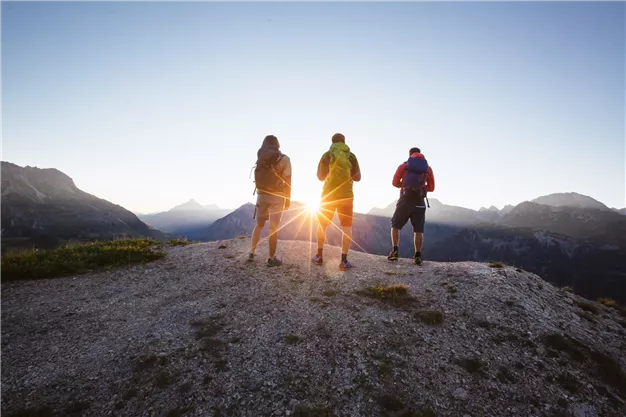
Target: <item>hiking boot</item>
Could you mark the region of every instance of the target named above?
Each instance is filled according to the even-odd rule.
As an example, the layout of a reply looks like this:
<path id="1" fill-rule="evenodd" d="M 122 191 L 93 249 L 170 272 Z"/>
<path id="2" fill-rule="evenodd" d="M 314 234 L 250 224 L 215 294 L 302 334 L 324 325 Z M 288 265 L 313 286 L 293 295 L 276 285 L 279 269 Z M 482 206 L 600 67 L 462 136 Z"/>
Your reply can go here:
<path id="1" fill-rule="evenodd" d="M 322 256 L 317 255 L 313 256 L 312 261 L 314 263 L 317 265 L 321 265 L 323 264 L 323 260 Z"/>
<path id="2" fill-rule="evenodd" d="M 352 268 L 352 266 L 349 261 L 345 260 L 346 261 L 341 261 L 341 263 L 339 265 L 339 270 L 344 271 L 348 269 Z"/>
<path id="3" fill-rule="evenodd" d="M 421 257 L 416 255 L 414 258 L 414 263 L 419 266 L 421 266 L 423 263 Z"/>
<path id="4" fill-rule="evenodd" d="M 247 261 L 252 262 L 250 261 L 254 261 L 255 255 L 254 253 L 249 253 L 247 259 Z"/>
<path id="5" fill-rule="evenodd" d="M 398 251 L 391 251 L 387 258 L 390 261 L 396 261 L 399 259 L 399 255 Z"/>
<path id="6" fill-rule="evenodd" d="M 280 266 L 283 263 L 281 259 L 275 256 L 276 257 L 268 259 L 267 264 L 268 267 Z"/>

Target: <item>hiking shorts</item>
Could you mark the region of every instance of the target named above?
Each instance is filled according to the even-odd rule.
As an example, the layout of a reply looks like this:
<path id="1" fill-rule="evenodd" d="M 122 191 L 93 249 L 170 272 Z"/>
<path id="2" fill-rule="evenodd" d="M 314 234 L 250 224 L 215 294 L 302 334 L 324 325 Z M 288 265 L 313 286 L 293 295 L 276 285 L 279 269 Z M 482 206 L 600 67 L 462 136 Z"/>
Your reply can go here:
<path id="1" fill-rule="evenodd" d="M 284 207 L 285 200 L 283 197 L 262 193 L 257 194 L 256 211 L 256 220 L 258 224 L 270 220 L 271 223 L 279 223 L 281 219 Z"/>
<path id="2" fill-rule="evenodd" d="M 402 199 L 400 199 L 397 204 L 391 221 L 392 227 L 399 230 L 403 228 L 410 219 L 415 233 L 424 233 L 425 215 L 426 206 L 424 206 L 423 201 L 413 201 Z"/>
<path id="3" fill-rule="evenodd" d="M 353 223 L 353 198 L 340 200 L 330 201 L 326 202 L 322 201 L 317 215 L 319 223 L 325 229 L 332 221 L 335 211 L 337 211 L 341 227 L 351 227 Z"/>

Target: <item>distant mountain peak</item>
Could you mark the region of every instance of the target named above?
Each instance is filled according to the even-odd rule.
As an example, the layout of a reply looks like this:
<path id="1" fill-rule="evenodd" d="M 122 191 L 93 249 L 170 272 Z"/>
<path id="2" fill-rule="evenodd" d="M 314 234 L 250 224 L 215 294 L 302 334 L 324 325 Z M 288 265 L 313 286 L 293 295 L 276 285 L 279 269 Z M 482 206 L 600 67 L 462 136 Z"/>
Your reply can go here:
<path id="1" fill-rule="evenodd" d="M 539 204 L 556 207 L 572 207 L 593 209 L 606 210 L 611 210 L 607 206 L 591 197 L 574 192 L 569 192 L 565 193 L 555 193 L 539 197 L 530 201 Z"/>
<path id="2" fill-rule="evenodd" d="M 193 199 L 191 199 L 185 203 L 176 206 L 169 210 L 170 212 L 175 211 L 184 211 L 201 210 L 205 210 L 205 207 L 204 207 L 196 201 Z"/>

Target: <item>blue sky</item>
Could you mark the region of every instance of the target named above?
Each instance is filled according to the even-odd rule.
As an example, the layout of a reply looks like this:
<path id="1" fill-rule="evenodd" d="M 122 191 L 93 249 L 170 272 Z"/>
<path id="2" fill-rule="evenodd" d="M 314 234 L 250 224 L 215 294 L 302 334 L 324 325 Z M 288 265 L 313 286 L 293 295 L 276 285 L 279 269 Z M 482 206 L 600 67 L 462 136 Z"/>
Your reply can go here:
<path id="1" fill-rule="evenodd" d="M 114 2 L 23 3 L 1 2 L 2 59 L 2 159 L 22 165 L 58 168 L 72 177 L 81 189 L 140 213 L 164 210 L 190 199 L 232 208 L 254 199 L 249 174 L 264 135 L 276 134 L 293 164 L 293 199 L 308 201 L 317 199 L 322 187 L 315 175 L 317 163 L 334 132 L 342 132 L 360 162 L 363 178 L 355 187 L 355 209 L 362 212 L 392 202 L 397 195 L 390 178 L 412 146 L 420 146 L 436 176 L 436 191 L 430 195 L 445 203 L 471 207 L 512 204 L 550 193 L 574 191 L 587 194 L 611 206 L 625 207 L 625 3 L 597 3 L 567 2 L 443 3 L 208 3 Z"/>

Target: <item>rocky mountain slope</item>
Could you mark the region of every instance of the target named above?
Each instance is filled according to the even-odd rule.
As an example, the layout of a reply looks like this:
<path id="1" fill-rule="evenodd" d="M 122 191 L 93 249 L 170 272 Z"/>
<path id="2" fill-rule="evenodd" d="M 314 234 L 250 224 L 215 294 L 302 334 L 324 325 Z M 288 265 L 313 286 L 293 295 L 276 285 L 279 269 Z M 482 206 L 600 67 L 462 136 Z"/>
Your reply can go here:
<path id="1" fill-rule="evenodd" d="M 626 304 L 626 218 L 613 212 L 562 207 L 552 207 L 528 202 L 519 205 L 501 217 L 504 224 L 484 223 L 462 226 L 434 221 L 429 208 L 425 228 L 425 243 L 423 254 L 425 259 L 441 261 L 487 261 L 498 260 L 519 266 L 561 286 L 573 286 L 577 292 L 593 299 L 602 296 L 614 298 Z M 390 218 L 355 213 L 354 218 L 352 249 L 385 256 L 390 251 Z M 228 239 L 242 235 L 251 235 L 255 222 L 252 218 L 255 205 L 250 204 L 243 206 L 214 223 L 197 236 L 203 240 Z M 279 236 L 283 239 L 315 241 L 316 222 L 302 206 L 294 203 L 292 210 L 284 215 Z M 412 228 L 408 225 L 401 230 L 400 253 L 402 257 L 413 257 Z M 328 228 L 327 241 L 333 245 L 340 245 L 341 236 L 335 217 L 335 225 Z M 266 226 L 263 236 L 268 235 Z M 448 211 L 446 207 L 439 213 Z"/>
<path id="2" fill-rule="evenodd" d="M 262 244 L 257 262 L 245 261 L 249 238 L 170 248 L 165 258 L 152 264 L 68 278 L 2 284 L 2 416 L 32 415 L 235 416 L 599 416 L 614 417 L 626 415 L 626 320 L 615 310 L 555 288 L 535 275 L 511 267 L 495 268 L 472 262 L 447 263 L 427 262 L 419 269 L 406 260 L 391 265 L 384 258 L 357 252 L 351 255 L 355 268 L 344 273 L 338 271 L 339 248 L 327 248 L 327 264 L 319 268 L 307 260 L 314 247 L 304 242 L 278 242 L 286 263 L 276 269 L 264 266 L 267 244 Z"/>
<path id="3" fill-rule="evenodd" d="M 567 193 L 556 193 L 540 197 L 531 201 L 538 204 L 539 204 L 557 207 L 571 207 L 609 211 L 611 209 L 604 204 L 588 196 L 573 192 Z"/>
<path id="4" fill-rule="evenodd" d="M 108 239 L 120 237 L 150 237 L 159 239 L 166 237 L 160 232 L 151 228 L 140 220 L 134 214 L 120 206 L 94 196 L 78 189 L 70 177 L 55 169 L 41 169 L 33 167 L 23 167 L 3 161 L 1 165 L 2 169 L 2 199 L 1 214 L 3 246 L 17 244 L 22 241 L 31 242 L 47 242 L 51 245 L 62 241 L 71 240 L 87 241 L 97 239 Z"/>
<path id="5" fill-rule="evenodd" d="M 215 205 L 203 206 L 193 199 L 189 201 L 174 207 L 168 211 L 151 214 L 138 214 L 138 217 L 147 224 L 159 230 L 178 236 L 184 236 L 192 240 L 197 239 L 199 231 L 213 223 L 216 220 L 228 214 L 232 210 L 222 209 Z"/>

